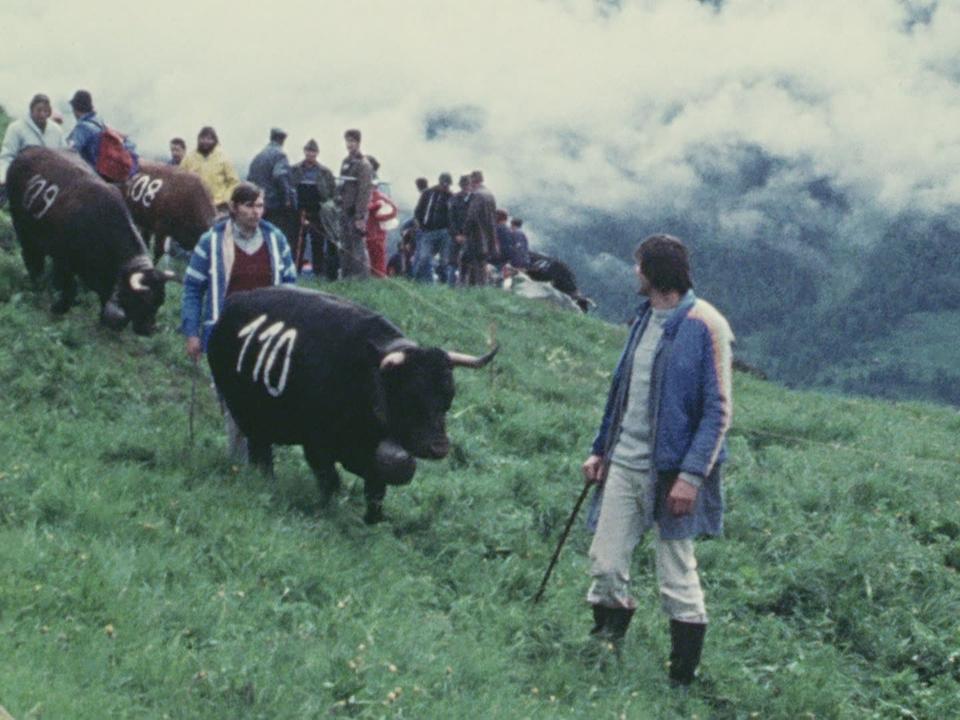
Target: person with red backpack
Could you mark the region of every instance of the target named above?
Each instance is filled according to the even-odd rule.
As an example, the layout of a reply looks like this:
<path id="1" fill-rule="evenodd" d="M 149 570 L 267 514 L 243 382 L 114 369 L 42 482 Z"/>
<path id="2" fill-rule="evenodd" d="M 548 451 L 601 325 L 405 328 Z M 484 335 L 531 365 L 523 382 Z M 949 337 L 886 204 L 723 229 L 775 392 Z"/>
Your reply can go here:
<path id="1" fill-rule="evenodd" d="M 91 94 L 85 90 L 77 90 L 70 101 L 77 124 L 68 136 L 66 145 L 75 151 L 108 182 L 121 183 L 138 171 L 138 158 L 135 144 L 125 136 L 105 124 L 94 110 Z"/>

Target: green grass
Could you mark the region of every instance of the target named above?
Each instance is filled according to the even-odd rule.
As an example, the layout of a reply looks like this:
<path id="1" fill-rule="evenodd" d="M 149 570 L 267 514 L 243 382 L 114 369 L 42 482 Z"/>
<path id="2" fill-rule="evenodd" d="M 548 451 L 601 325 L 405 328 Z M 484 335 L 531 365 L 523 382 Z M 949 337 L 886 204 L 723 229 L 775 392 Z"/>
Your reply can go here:
<path id="1" fill-rule="evenodd" d="M 172 288 L 158 334 L 149 339 L 99 330 L 92 295 L 63 320 L 49 315 L 49 294 L 29 290 L 18 257 L 0 252 L 0 567 L 0 703 L 17 718 L 675 718 L 943 718 L 960 716 L 960 504 L 957 493 L 960 415 L 948 408 L 797 393 L 738 374 L 727 484 L 727 536 L 697 546 L 712 620 L 699 685 L 688 697 L 671 692 L 665 682 L 666 621 L 659 610 L 649 547 L 637 550 L 635 572 L 639 609 L 620 664 L 588 643 L 586 535 L 577 525 L 540 606 L 530 602 L 580 487 L 579 468 L 592 439 L 624 330 L 492 291 L 458 292 L 374 283 L 339 285 L 334 288 L 382 311 L 418 341 L 479 353 L 492 320 L 503 349 L 490 372 L 457 371 L 458 393 L 448 421 L 454 450 L 444 462 L 422 462 L 412 485 L 388 493 L 388 523 L 365 527 L 361 481 L 347 474 L 345 492 L 327 510 L 316 507 L 314 485 L 298 448 L 281 450 L 274 482 L 226 462 L 222 424 L 206 374 L 197 386 L 196 441 L 187 437 L 192 372 L 176 332 L 179 290 Z"/>

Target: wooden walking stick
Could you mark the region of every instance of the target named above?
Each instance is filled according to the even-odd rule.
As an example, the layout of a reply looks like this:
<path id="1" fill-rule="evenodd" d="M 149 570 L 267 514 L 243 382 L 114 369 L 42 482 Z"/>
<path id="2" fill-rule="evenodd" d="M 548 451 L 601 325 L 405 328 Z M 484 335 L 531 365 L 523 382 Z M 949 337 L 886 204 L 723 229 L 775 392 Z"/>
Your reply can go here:
<path id="1" fill-rule="evenodd" d="M 304 252 L 305 229 L 306 211 L 301 209 L 299 219 L 299 231 L 297 241 L 295 256 L 295 266 L 298 273 L 299 273 L 302 267 L 302 263 Z M 317 262 L 315 258 L 313 262 Z"/>
<path id="2" fill-rule="evenodd" d="M 592 485 L 591 483 L 585 483 L 583 490 L 580 495 L 568 520 L 565 528 L 537 592 L 533 599 L 534 604 L 538 603 L 542 596 L 548 581 L 558 559 L 562 548 L 566 541 L 573 523 Z"/>

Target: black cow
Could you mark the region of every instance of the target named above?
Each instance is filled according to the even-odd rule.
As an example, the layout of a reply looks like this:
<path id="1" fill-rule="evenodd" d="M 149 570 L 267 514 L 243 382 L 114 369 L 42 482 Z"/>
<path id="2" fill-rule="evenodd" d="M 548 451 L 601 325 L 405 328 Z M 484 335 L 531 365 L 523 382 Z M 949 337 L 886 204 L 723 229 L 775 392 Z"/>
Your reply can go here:
<path id="1" fill-rule="evenodd" d="M 61 293 L 51 309 L 58 314 L 67 312 L 74 303 L 77 291 L 77 276 L 98 295 L 101 303 L 101 322 L 114 329 L 121 329 L 130 321 L 136 333 L 146 335 L 153 332 L 156 314 L 165 299 L 165 283 L 174 275 L 155 270 L 140 234 L 134 225 L 119 189 L 103 181 L 76 153 L 39 147 L 28 147 L 19 154 L 8 169 L 7 182 L 12 217 L 25 265 L 32 280 L 38 281 L 44 270 L 46 255 L 53 258 L 54 286 Z"/>
<path id="2" fill-rule="evenodd" d="M 531 262 L 526 272 L 531 279 L 541 282 L 548 282 L 556 289 L 570 296 L 585 314 L 593 304 L 592 300 L 579 292 L 574 273 L 563 261 L 532 251 L 530 255 Z"/>
<path id="3" fill-rule="evenodd" d="M 484 367 L 494 356 L 497 348 L 479 358 L 434 348 L 421 348 L 381 315 L 335 295 L 293 287 L 270 287 L 231 296 L 210 338 L 208 357 L 216 384 L 237 424 L 248 438 L 251 461 L 269 473 L 272 468 L 272 444 L 301 445 L 325 501 L 341 485 L 334 462 L 365 479 L 366 523 L 380 522 L 387 485 L 402 485 L 411 481 L 416 467 L 415 457 L 440 459 L 450 451 L 444 420 L 454 398 L 453 366 Z"/>

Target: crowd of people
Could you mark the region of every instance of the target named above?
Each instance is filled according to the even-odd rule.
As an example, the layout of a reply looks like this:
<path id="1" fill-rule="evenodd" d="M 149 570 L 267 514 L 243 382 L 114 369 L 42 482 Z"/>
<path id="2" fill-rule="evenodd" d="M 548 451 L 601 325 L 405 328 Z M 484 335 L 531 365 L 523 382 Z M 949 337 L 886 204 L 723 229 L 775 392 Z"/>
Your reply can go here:
<path id="1" fill-rule="evenodd" d="M 291 165 L 284 148 L 287 132 L 273 127 L 267 145 L 252 159 L 246 180 L 264 189 L 264 219 L 281 230 L 293 249 L 298 272 L 312 272 L 329 280 L 355 278 L 400 276 L 426 283 L 482 285 L 497 281 L 530 266 L 529 243 L 522 227 L 524 221 L 499 208 L 479 169 L 460 176 L 457 191 L 452 190 L 452 174 L 443 171 L 432 188 L 425 178 L 417 178 L 419 197 L 413 216 L 403 226 L 393 251 L 387 246 L 388 231 L 398 227 L 398 207 L 390 197 L 388 185 L 379 181 L 377 159 L 361 150 L 361 131 L 352 128 L 343 135 L 347 151 L 337 174 L 318 161 L 319 145 L 311 138 L 303 147 L 303 160 Z M 30 102 L 30 115 L 9 125 L 0 154 L 0 189 L 10 162 L 22 148 L 32 145 L 73 149 L 108 181 L 117 182 L 124 178 L 104 175 L 106 144 L 118 138 L 130 162 L 122 170 L 130 176 L 137 171 L 139 160 L 134 142 L 112 130 L 96 112 L 90 91 L 78 90 L 69 101 L 77 123 L 66 138 L 55 118 L 49 97 L 38 93 Z M 200 130 L 193 150 L 181 136 L 170 139 L 168 163 L 200 176 L 221 216 L 229 214 L 231 193 L 242 181 L 222 148 L 216 129 L 207 125 Z"/>

